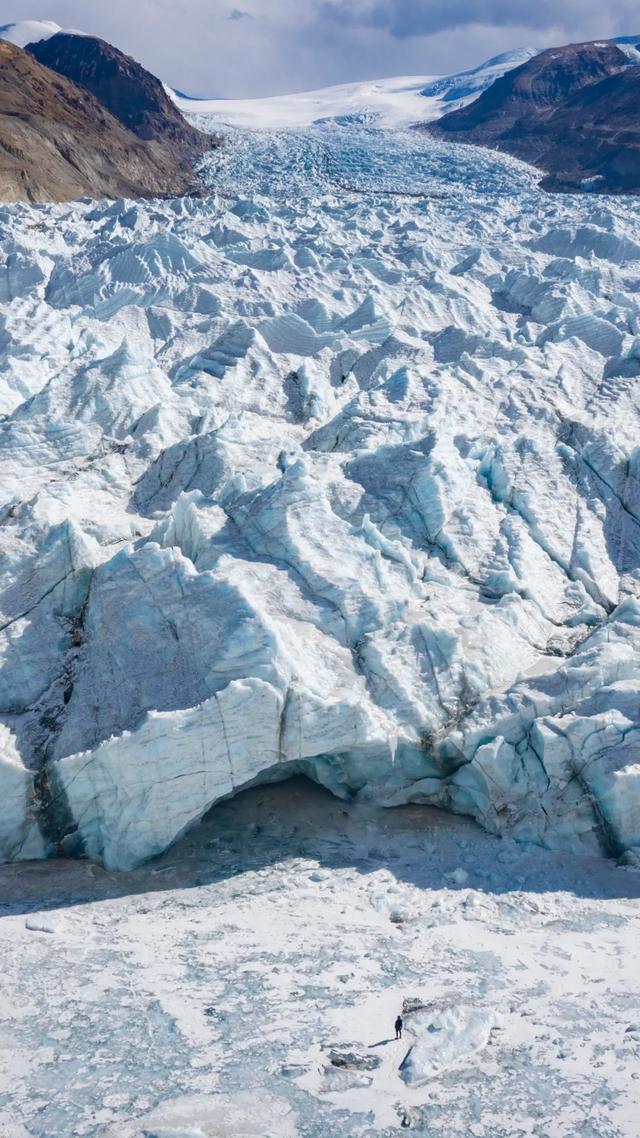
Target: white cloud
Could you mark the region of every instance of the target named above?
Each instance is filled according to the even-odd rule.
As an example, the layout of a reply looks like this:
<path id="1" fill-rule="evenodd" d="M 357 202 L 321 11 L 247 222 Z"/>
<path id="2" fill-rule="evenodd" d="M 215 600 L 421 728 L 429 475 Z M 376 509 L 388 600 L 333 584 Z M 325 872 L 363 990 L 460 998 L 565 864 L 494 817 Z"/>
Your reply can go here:
<path id="1" fill-rule="evenodd" d="M 239 0 L 238 6 L 228 0 L 72 0 L 49 0 L 48 6 L 35 12 L 36 16 L 102 36 L 136 57 L 164 80 L 189 93 L 203 95 L 248 96 L 305 89 L 339 82 L 397 74 L 434 74 L 471 65 L 492 54 L 526 44 L 542 45 L 640 31 L 636 0 L 612 0 L 604 6 L 601 0 L 468 0 Z M 16 12 L 16 0 L 0 0 L 0 23 L 33 16 L 33 12 Z"/>

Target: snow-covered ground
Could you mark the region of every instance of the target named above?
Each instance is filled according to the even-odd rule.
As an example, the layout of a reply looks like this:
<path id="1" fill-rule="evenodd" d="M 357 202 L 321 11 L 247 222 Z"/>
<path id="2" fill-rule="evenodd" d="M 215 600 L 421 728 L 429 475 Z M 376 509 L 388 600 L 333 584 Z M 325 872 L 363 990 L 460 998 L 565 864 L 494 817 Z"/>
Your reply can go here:
<path id="1" fill-rule="evenodd" d="M 418 134 L 331 126 L 296 132 L 237 132 L 211 169 L 218 196 L 199 201 L 2 208 L 3 363 L 0 480 L 3 495 L 0 708 L 2 723 L 0 849 L 5 860 L 67 850 L 127 868 L 163 850 L 216 801 L 250 782 L 302 771 L 339 794 L 393 805 L 417 800 L 472 815 L 491 831 L 557 848 L 635 859 L 640 843 L 640 506 L 638 404 L 640 366 L 638 206 L 632 201 L 545 197 L 527 167 L 484 153 L 434 144 Z"/>
<path id="2" fill-rule="evenodd" d="M 404 1131 L 437 1138 L 638 1138 L 640 1079 L 640 874 L 610 863 L 529 849 L 485 835 L 472 823 L 417 806 L 386 812 L 342 804 L 306 782 L 253 790 L 213 810 L 203 825 L 151 867 L 114 875 L 87 863 L 55 861 L 0 867 L 0 948 L 4 965 L 0 998 L 0 1132 L 4 1138 L 386 1138 Z M 396 1043 L 392 1024 L 405 1006 L 404 1039 Z"/>
<path id="3" fill-rule="evenodd" d="M 471 69 L 444 76 L 412 76 L 387 78 L 365 82 L 344 84 L 317 90 L 278 96 L 244 100 L 232 99 L 193 99 L 167 89 L 184 114 L 207 115 L 214 128 L 228 126 L 270 130 L 307 127 L 324 122 L 335 122 L 340 125 L 369 124 L 384 128 L 405 127 L 413 123 L 431 121 L 473 100 L 506 71 L 518 66 L 537 53 L 534 48 L 524 48 L 497 56 Z"/>

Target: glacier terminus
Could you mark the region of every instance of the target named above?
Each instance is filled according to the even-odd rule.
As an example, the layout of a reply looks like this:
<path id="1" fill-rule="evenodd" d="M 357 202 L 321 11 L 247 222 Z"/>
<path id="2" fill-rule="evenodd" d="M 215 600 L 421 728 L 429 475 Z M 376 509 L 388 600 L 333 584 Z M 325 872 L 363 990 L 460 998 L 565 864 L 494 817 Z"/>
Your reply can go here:
<path id="1" fill-rule="evenodd" d="M 0 484 L 2 488 L 0 854 L 5 861 L 72 852 L 124 870 L 163 852 L 219 801 L 250 785 L 305 775 L 342 798 L 390 806 L 419 802 L 472 816 L 491 833 L 554 849 L 635 860 L 640 846 L 640 678 L 639 207 L 633 199 L 544 196 L 531 169 L 511 159 L 341 120 L 280 132 L 237 128 L 209 163 L 210 198 L 2 207 Z"/>

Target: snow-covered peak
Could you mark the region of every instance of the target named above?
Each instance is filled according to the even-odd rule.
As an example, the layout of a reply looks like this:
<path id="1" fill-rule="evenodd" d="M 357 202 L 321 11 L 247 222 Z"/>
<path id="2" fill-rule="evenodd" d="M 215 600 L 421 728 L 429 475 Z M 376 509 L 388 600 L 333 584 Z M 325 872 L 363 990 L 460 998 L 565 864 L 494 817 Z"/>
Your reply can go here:
<path id="1" fill-rule="evenodd" d="M 62 31 L 61 27 L 52 21 L 25 20 L 6 24 L 0 27 L 0 38 L 8 41 L 23 48 L 29 43 L 36 42 L 50 38 Z"/>
<path id="2" fill-rule="evenodd" d="M 8 41 L 23 49 L 27 44 L 49 39 L 59 33 L 82 35 L 83 33 L 73 29 L 64 29 L 53 21 L 25 20 L 17 22 L 8 23 L 0 27 L 0 39 Z"/>
<path id="3" fill-rule="evenodd" d="M 254 99 L 234 100 L 218 98 L 203 100 L 190 98 L 173 91 L 168 92 L 186 115 L 207 114 L 226 125 L 255 128 L 303 128 L 319 122 L 332 121 L 342 125 L 356 125 L 369 124 L 389 128 L 405 126 L 415 122 L 432 121 L 475 98 L 501 75 L 537 54 L 537 48 L 525 48 L 490 59 L 474 69 L 443 76 L 406 76 L 347 84 L 287 95 Z"/>
<path id="4" fill-rule="evenodd" d="M 426 85 L 421 93 L 425 98 L 438 100 L 447 105 L 442 109 L 448 111 L 452 109 L 452 104 L 459 106 L 475 98 L 506 72 L 520 66 L 539 53 L 539 48 L 526 47 L 498 55 L 471 69 L 448 75 L 439 77 Z"/>
<path id="5" fill-rule="evenodd" d="M 640 64 L 640 35 L 635 36 L 627 36 L 617 37 L 614 41 L 619 49 L 627 56 L 631 63 L 636 64 Z"/>

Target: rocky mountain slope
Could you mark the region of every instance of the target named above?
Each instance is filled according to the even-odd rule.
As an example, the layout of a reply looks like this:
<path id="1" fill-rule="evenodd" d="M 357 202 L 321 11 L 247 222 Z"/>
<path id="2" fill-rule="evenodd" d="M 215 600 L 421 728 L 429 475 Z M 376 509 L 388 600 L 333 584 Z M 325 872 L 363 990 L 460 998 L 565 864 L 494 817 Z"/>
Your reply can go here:
<path id="1" fill-rule="evenodd" d="M 186 152 L 195 151 L 210 143 L 209 139 L 187 123 L 159 80 L 134 60 L 104 40 L 94 37 L 62 33 L 30 44 L 26 48 L 40 63 L 89 91 L 102 105 L 128 129 L 141 139 L 161 142 Z"/>
<path id="2" fill-rule="evenodd" d="M 181 134 L 176 108 L 167 109 L 156 103 L 136 125 L 146 134 L 134 133 L 88 90 L 39 62 L 34 55 L 6 41 L 0 41 L 0 199 L 5 201 L 24 200 L 34 202 L 67 200 L 79 197 L 161 196 L 190 193 L 199 187 L 193 167 L 198 155 L 211 146 L 213 141 L 184 123 Z M 63 41 L 73 41 L 84 58 L 88 45 L 94 45 L 94 60 L 103 50 L 98 41 L 62 36 Z M 141 93 L 141 102 L 150 103 L 145 93 L 157 82 L 150 77 Z M 166 127 L 163 132 L 162 110 L 166 111 Z M 67 46 L 67 60 L 72 54 Z"/>
<path id="3" fill-rule="evenodd" d="M 502 76 L 474 102 L 445 116 L 426 129 L 439 138 L 485 146 L 505 151 L 546 171 L 543 187 L 558 190 L 598 189 L 603 192 L 640 192 L 640 54 L 632 45 L 609 42 L 594 42 L 547 50 Z"/>

